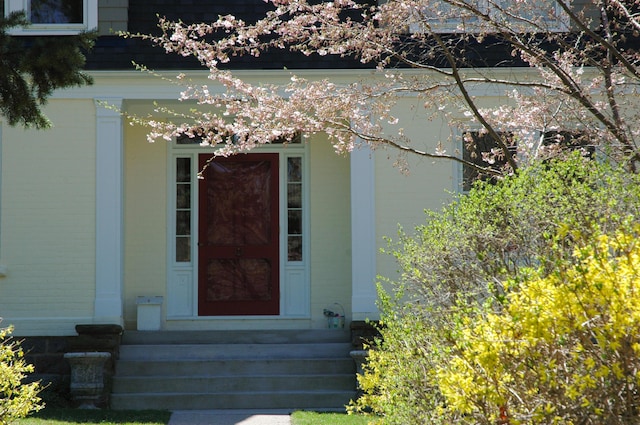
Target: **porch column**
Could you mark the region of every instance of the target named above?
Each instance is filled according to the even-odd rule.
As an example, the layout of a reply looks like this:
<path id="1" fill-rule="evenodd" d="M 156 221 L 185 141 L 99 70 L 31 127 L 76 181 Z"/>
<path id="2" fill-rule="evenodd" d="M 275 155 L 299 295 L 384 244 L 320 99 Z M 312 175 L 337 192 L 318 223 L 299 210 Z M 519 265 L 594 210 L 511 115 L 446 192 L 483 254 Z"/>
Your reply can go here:
<path id="1" fill-rule="evenodd" d="M 375 284 L 376 274 L 376 254 L 377 250 L 375 212 L 375 165 L 373 152 L 363 143 L 351 152 L 350 158 L 351 180 L 351 218 L 352 240 L 352 320 L 378 319 L 379 315 L 375 302 L 377 297 Z"/>
<path id="2" fill-rule="evenodd" d="M 94 323 L 123 324 L 123 181 L 123 141 L 122 118 L 119 112 L 105 107 L 104 102 L 119 110 L 122 106 L 122 98 L 96 98 L 96 157 L 96 283 L 94 310 Z"/>

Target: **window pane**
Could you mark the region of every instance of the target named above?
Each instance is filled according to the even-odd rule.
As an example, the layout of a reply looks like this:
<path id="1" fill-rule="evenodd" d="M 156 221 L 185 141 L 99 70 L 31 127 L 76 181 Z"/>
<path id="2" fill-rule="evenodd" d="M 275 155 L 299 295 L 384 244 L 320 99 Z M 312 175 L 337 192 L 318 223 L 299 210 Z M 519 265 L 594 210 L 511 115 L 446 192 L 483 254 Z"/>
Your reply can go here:
<path id="1" fill-rule="evenodd" d="M 302 236 L 288 236 L 288 261 L 302 261 Z"/>
<path id="2" fill-rule="evenodd" d="M 302 210 L 288 210 L 288 234 L 295 234 L 297 235 L 302 234 Z"/>
<path id="3" fill-rule="evenodd" d="M 191 237 L 176 237 L 176 262 L 190 262 L 191 246 L 190 241 L 191 243 Z"/>
<path id="4" fill-rule="evenodd" d="M 294 157 L 292 158 L 288 158 L 288 176 L 287 178 L 288 182 L 302 182 L 301 157 Z"/>
<path id="5" fill-rule="evenodd" d="M 268 243 L 273 232 L 271 216 L 271 211 L 272 200 L 269 188 L 274 174 L 274 164 L 267 159 L 244 160 L 238 157 L 232 157 L 227 160 L 211 162 L 206 169 L 204 182 L 206 186 L 201 193 L 201 202 L 206 202 L 207 210 L 206 216 L 200 219 L 205 221 L 208 230 L 198 242 L 218 245 L 233 246 L 250 244 L 261 245 Z"/>
<path id="6" fill-rule="evenodd" d="M 522 24 L 530 22 L 543 27 L 543 28 L 551 24 L 556 25 L 560 19 L 556 5 L 556 0 L 537 0 L 534 2 L 515 2 L 511 0 L 509 1 L 503 1 L 501 5 L 503 7 L 514 17 L 518 17 Z"/>
<path id="7" fill-rule="evenodd" d="M 190 137 L 186 135 L 182 134 L 176 137 L 176 144 L 181 145 L 198 145 L 202 142 L 202 138 L 200 137 Z"/>
<path id="8" fill-rule="evenodd" d="M 287 222 L 288 245 L 288 261 L 302 261 L 302 244 L 303 222 L 302 197 L 302 157 L 289 157 L 287 160 Z"/>
<path id="9" fill-rule="evenodd" d="M 83 0 L 30 0 L 30 19 L 33 24 L 72 23 L 83 24 Z"/>
<path id="10" fill-rule="evenodd" d="M 176 216 L 176 235 L 190 235 L 190 211 L 177 211 Z"/>
<path id="11" fill-rule="evenodd" d="M 286 137 L 282 137 L 272 141 L 271 144 L 300 144 L 302 138 L 300 133 L 296 133 L 296 134 L 292 136 L 291 140 L 287 140 L 287 138 Z"/>
<path id="12" fill-rule="evenodd" d="M 439 2 L 434 2 L 421 10 L 424 18 L 428 20 L 456 20 L 459 22 L 464 18 L 472 18 L 476 19 L 476 15 L 465 8 L 461 7 L 457 7 L 443 1 Z M 483 13 L 486 9 L 485 4 L 485 0 L 477 0 L 470 3 Z"/>
<path id="13" fill-rule="evenodd" d="M 584 156 L 593 159 L 595 154 L 595 147 L 589 135 L 578 131 L 549 131 L 544 133 L 543 144 L 549 152 L 557 154 L 562 151 L 571 151 L 580 150 Z"/>
<path id="14" fill-rule="evenodd" d="M 178 184 L 176 192 L 176 203 L 178 209 L 189 209 L 191 204 L 191 188 L 190 184 Z"/>
<path id="15" fill-rule="evenodd" d="M 499 148 L 498 143 L 487 134 L 476 131 L 466 132 L 463 141 L 464 148 L 463 151 L 463 159 L 476 165 L 483 168 L 502 169 L 507 163 L 507 159 Z M 474 181 L 478 179 L 487 179 L 487 177 L 493 181 L 490 176 L 480 174 L 478 170 L 470 166 L 463 165 L 463 191 L 469 191 Z M 504 132 L 499 134 L 504 137 L 511 153 L 515 154 L 517 148 L 511 133 Z M 483 156 L 488 153 L 488 157 Z"/>
<path id="16" fill-rule="evenodd" d="M 412 25 L 412 31 L 424 31 L 445 32 L 476 31 L 479 21 L 477 14 L 462 7 L 452 5 L 443 1 L 430 2 L 429 7 L 422 7 L 416 17 L 417 22 Z M 481 13 L 485 13 L 487 9 L 487 0 L 476 0 L 467 3 Z"/>
<path id="17" fill-rule="evenodd" d="M 287 190 L 288 188 L 287 197 L 287 202 L 288 208 L 301 208 L 302 204 L 302 186 L 299 184 L 289 184 Z"/>
<path id="18" fill-rule="evenodd" d="M 232 301 L 267 301 L 272 299 L 271 283 L 272 265 L 267 259 L 261 258 L 209 258 L 206 265 L 206 273 L 203 292 L 207 302 Z"/>
<path id="19" fill-rule="evenodd" d="M 177 158 L 177 173 L 176 182 L 191 182 L 191 158 Z"/>
<path id="20" fill-rule="evenodd" d="M 191 177 L 192 173 L 191 168 L 191 158 L 176 158 L 176 175 L 175 192 L 176 196 L 175 215 L 175 254 L 177 262 L 191 262 L 191 228 L 191 198 L 192 188 Z"/>

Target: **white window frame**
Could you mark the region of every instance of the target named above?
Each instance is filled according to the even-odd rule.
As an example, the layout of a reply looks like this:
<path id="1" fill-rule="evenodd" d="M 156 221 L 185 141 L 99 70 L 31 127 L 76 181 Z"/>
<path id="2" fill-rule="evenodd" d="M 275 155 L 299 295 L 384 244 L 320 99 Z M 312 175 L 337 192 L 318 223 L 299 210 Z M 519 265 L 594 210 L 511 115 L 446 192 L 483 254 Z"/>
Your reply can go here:
<path id="1" fill-rule="evenodd" d="M 26 27 L 15 28 L 10 31 L 10 35 L 29 35 L 33 36 L 52 35 L 74 35 L 84 31 L 88 31 L 96 29 L 98 25 L 98 0 L 82 0 L 83 4 L 83 23 L 58 23 L 32 24 Z M 7 16 L 12 12 L 24 11 L 29 19 L 30 12 L 29 8 L 30 0 L 4 0 L 4 4 L 5 16 Z"/>
<path id="2" fill-rule="evenodd" d="M 167 203 L 167 320 L 228 320 L 229 316 L 198 316 L 198 249 L 197 245 L 198 229 L 198 185 L 197 172 L 199 153 L 211 153 L 211 147 L 202 146 L 198 143 L 188 144 L 177 144 L 175 140 L 168 144 L 167 152 L 168 168 L 167 179 L 168 194 Z M 279 154 L 280 228 L 280 314 L 274 317 L 281 319 L 307 319 L 311 317 L 310 293 L 310 250 L 309 157 L 308 144 L 303 141 L 299 144 L 277 145 L 267 145 L 256 148 L 255 153 L 267 152 Z M 192 173 L 191 178 L 192 189 L 191 194 L 191 262 L 177 262 L 175 245 L 176 231 L 176 158 L 191 158 Z M 303 172 L 302 177 L 302 261 L 288 260 L 287 227 L 287 161 L 289 157 L 302 157 Z M 234 318 L 255 318 L 256 316 L 234 316 Z"/>
<path id="3" fill-rule="evenodd" d="M 563 32 L 568 31 L 569 27 L 569 19 L 567 15 L 559 4 L 557 0 L 549 0 L 553 1 L 553 5 L 555 9 L 555 19 L 546 19 L 542 21 L 542 28 L 544 31 L 555 32 Z M 513 0 L 493 0 L 493 3 L 503 4 L 505 3 L 509 4 L 513 2 Z M 528 0 L 531 1 L 535 1 L 537 2 L 542 0 Z M 522 28 L 526 28 L 527 24 L 521 24 L 525 26 Z"/>
<path id="4" fill-rule="evenodd" d="M 444 19 L 435 17 L 432 19 L 431 30 L 436 33 L 460 33 L 467 32 L 469 29 L 461 19 L 455 18 L 450 18 Z M 478 0 L 478 8 L 484 12 L 488 10 L 489 5 L 487 0 Z M 419 20 L 411 24 L 410 29 L 411 32 L 418 32 L 423 23 Z M 477 21 L 476 17 L 473 21 Z"/>
<path id="5" fill-rule="evenodd" d="M 482 23 L 476 18 L 470 20 L 466 22 L 458 18 L 451 18 L 445 19 L 433 18 L 431 26 L 432 31 L 436 33 L 457 33 L 470 32 L 474 33 L 478 32 Z M 557 19 L 552 21 L 545 22 L 546 30 L 553 32 L 560 32 L 567 31 L 569 27 L 568 17 L 558 3 L 554 1 L 555 12 Z M 514 0 L 477 0 L 479 10 L 486 13 L 493 9 L 495 14 L 495 4 L 503 4 L 504 1 L 508 4 Z M 409 29 L 412 33 L 420 31 L 422 24 L 418 18 L 418 21 L 411 24 Z"/>

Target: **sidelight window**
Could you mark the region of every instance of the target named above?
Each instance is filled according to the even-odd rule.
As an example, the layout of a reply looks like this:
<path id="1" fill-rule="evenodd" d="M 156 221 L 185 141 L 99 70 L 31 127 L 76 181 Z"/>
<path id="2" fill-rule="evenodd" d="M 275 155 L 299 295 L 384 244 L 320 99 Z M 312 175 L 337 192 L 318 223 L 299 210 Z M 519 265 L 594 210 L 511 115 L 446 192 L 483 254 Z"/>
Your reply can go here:
<path id="1" fill-rule="evenodd" d="M 176 198 L 175 223 L 175 262 L 191 262 L 191 251 L 192 239 L 191 235 L 192 211 L 192 180 L 191 157 L 176 158 L 176 170 L 175 193 Z"/>
<path id="2" fill-rule="evenodd" d="M 303 261 L 303 208 L 302 195 L 303 191 L 302 182 L 303 184 L 302 157 L 287 157 L 287 257 L 288 261 Z"/>

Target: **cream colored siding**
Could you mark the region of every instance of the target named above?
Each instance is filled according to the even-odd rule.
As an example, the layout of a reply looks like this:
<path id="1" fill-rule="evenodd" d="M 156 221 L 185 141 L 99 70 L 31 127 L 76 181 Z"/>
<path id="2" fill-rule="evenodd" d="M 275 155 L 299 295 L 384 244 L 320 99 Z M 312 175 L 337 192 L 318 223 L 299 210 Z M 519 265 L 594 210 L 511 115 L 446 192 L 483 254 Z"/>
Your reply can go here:
<path id="1" fill-rule="evenodd" d="M 2 163 L 2 209 L 0 264 L 7 266 L 6 277 L 0 279 L 0 316 L 5 318 L 3 325 L 15 323 L 17 335 L 42 334 L 51 318 L 59 318 L 64 325 L 57 323 L 51 333 L 73 333 L 73 321 L 86 323 L 92 317 L 95 287 L 95 109 L 92 100 L 52 100 L 44 111 L 55 125 L 52 130 L 38 131 L 3 125 Z"/>
<path id="2" fill-rule="evenodd" d="M 134 127 L 125 124 L 124 132 L 125 150 L 124 174 L 125 178 L 124 205 L 125 252 L 124 269 L 124 307 L 125 325 L 129 328 L 135 329 L 136 315 L 136 296 L 165 296 L 166 288 L 167 234 L 167 147 L 165 142 L 148 143 L 146 139 L 146 129 L 138 126 Z"/>
<path id="3" fill-rule="evenodd" d="M 375 198 L 376 202 L 376 235 L 380 247 L 387 247 L 383 239 L 387 237 L 397 240 L 399 225 L 410 234 L 416 225 L 423 223 L 425 219 L 424 210 L 440 210 L 445 202 L 451 199 L 451 192 L 456 189 L 455 173 L 458 167 L 451 160 L 422 158 L 414 155 L 408 156 L 408 172 L 404 173 L 392 165 L 399 152 L 391 150 L 381 150 L 376 152 Z M 447 140 L 451 132 L 447 124 L 441 121 L 424 119 L 422 114 L 416 114 L 412 106 L 416 103 L 415 99 L 408 97 L 402 99 L 393 113 L 402 117 L 402 124 L 405 133 L 417 149 L 432 153 L 435 149 L 438 140 Z M 387 254 L 378 253 L 377 262 L 377 274 L 386 277 L 394 277 L 398 268 L 394 258 Z M 456 147 L 454 140 L 447 148 L 447 153 L 452 153 Z"/>
<path id="4" fill-rule="evenodd" d="M 331 306 L 336 302 L 343 306 L 348 317 L 350 317 L 351 297 L 351 240 L 350 217 L 350 189 L 349 158 L 345 156 L 337 156 L 329 143 L 320 136 L 310 139 L 310 172 L 311 272 L 311 311 L 313 327 L 326 327 L 326 319 L 323 315 L 323 309 Z"/>

